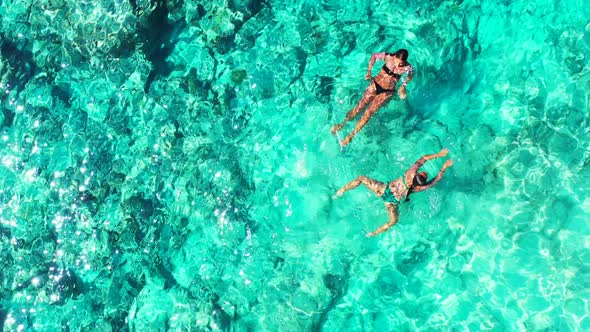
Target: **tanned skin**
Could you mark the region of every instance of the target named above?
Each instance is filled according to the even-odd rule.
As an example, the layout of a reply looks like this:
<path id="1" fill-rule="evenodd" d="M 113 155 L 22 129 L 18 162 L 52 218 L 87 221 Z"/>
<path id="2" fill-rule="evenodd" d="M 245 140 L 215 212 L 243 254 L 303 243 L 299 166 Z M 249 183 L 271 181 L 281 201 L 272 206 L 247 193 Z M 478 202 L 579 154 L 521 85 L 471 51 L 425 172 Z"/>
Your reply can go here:
<path id="1" fill-rule="evenodd" d="M 367 108 L 351 133 L 340 142 L 341 146 L 346 146 L 358 132 L 362 129 L 377 110 L 388 102 L 394 94 L 399 78 L 388 73 L 382 68 L 375 77 L 372 77 L 372 69 L 376 60 L 383 60 L 390 71 L 400 75 L 407 73 L 406 78 L 401 85 L 398 94 L 401 99 L 406 99 L 406 85 L 413 77 L 414 70 L 411 64 L 390 53 L 373 53 L 370 59 L 365 79 L 371 81 L 357 105 L 353 109 L 347 113 L 343 122 L 334 125 L 330 131 L 334 134 L 342 129 L 346 122 L 353 119 L 368 105 Z M 375 83 L 385 89 L 390 91 L 377 94 L 377 90 Z"/>
<path id="2" fill-rule="evenodd" d="M 365 186 L 379 197 L 383 196 L 387 186 L 389 186 L 390 191 L 399 202 L 408 197 L 412 193 L 423 191 L 432 187 L 440 181 L 446 169 L 453 165 L 453 161 L 449 159 L 443 165 L 436 177 L 422 185 L 418 184 L 415 180 L 418 175 L 424 176 L 425 180 L 428 175 L 424 172 L 418 172 L 425 162 L 432 159 L 444 157 L 448 154 L 448 149 L 444 148 L 438 153 L 423 156 L 419 159 L 406 171 L 404 175 L 388 183 L 384 183 L 361 175 L 338 190 L 334 198 L 342 196 L 345 192 L 357 188 L 361 183 Z M 389 217 L 389 221 L 378 228 L 374 231 L 366 234 L 366 236 L 371 237 L 384 232 L 397 223 L 398 219 L 398 204 L 388 202 L 384 202 Z"/>

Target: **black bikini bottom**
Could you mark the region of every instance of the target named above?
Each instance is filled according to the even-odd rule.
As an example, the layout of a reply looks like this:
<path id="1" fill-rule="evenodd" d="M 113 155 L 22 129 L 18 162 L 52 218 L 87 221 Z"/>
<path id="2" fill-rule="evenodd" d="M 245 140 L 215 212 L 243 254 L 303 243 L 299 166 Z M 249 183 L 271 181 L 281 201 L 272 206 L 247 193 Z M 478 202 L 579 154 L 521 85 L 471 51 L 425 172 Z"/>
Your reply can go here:
<path id="1" fill-rule="evenodd" d="M 379 85 L 374 79 L 373 82 L 375 86 L 376 90 L 376 94 L 378 95 L 378 94 L 390 92 L 393 93 L 395 92 L 395 89 L 386 89 Z"/>

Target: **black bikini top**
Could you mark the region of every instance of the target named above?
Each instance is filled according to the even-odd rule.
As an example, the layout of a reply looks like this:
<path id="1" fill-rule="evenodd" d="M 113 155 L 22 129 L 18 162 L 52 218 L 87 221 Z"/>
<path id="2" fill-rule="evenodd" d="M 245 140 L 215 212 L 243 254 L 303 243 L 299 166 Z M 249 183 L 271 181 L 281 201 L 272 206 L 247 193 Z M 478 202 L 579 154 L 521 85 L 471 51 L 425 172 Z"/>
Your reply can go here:
<path id="1" fill-rule="evenodd" d="M 391 70 L 384 64 L 382 68 L 387 74 L 394 77 L 398 79 L 402 76 L 401 75 L 396 73 Z"/>

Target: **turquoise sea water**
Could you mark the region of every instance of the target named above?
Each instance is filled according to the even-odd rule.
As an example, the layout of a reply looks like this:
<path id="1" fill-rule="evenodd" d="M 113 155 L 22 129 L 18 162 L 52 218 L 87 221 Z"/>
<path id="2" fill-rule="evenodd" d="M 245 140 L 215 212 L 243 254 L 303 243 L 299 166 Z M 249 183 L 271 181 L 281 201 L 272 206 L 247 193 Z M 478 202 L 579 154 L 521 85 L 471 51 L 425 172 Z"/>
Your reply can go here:
<path id="1" fill-rule="evenodd" d="M 0 1 L 0 83 L 2 91 L 0 189 L 0 331 L 590 331 L 590 135 L 590 4 L 585 1 L 285 1 L 221 0 Z M 346 149 L 341 148 L 329 129 L 356 104 L 367 84 L 363 79 L 371 52 L 390 52 L 406 47 L 416 71 L 405 101 L 395 99 L 377 113 Z M 337 189 L 360 174 L 386 182 L 401 175 L 421 155 L 438 151 L 446 146 L 455 162 L 438 185 L 400 206 L 400 222 L 383 235 L 368 239 L 363 235 L 388 220 L 382 202 L 363 186 L 332 200 Z M 425 170 L 434 175 L 443 161 L 426 163 Z"/>

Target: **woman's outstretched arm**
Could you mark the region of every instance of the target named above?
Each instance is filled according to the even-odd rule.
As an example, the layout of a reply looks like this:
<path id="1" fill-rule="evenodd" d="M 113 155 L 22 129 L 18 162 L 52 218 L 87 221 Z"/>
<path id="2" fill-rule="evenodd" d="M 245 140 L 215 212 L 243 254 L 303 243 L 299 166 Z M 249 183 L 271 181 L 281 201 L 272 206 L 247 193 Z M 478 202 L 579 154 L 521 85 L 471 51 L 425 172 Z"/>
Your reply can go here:
<path id="1" fill-rule="evenodd" d="M 425 190 L 430 188 L 435 185 L 441 180 L 444 173 L 447 168 L 453 165 L 453 161 L 449 159 L 443 165 L 437 176 L 426 184 L 422 186 L 418 185 L 413 188 L 413 192 L 417 192 Z"/>
<path id="2" fill-rule="evenodd" d="M 412 167 L 407 170 L 405 174 L 405 178 L 406 184 L 411 184 L 418 171 L 420 168 L 426 161 L 442 157 L 445 157 L 448 153 L 448 149 L 444 147 L 441 151 L 435 154 L 431 154 L 422 156 L 421 158 L 416 161 Z"/>

